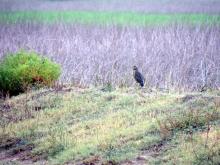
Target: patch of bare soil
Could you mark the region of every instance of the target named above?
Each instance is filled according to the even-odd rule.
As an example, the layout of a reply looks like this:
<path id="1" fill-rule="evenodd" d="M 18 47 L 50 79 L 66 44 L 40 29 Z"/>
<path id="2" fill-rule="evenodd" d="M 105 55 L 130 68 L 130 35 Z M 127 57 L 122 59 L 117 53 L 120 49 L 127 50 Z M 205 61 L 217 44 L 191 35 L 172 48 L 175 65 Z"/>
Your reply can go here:
<path id="1" fill-rule="evenodd" d="M 64 164 L 67 165 L 120 165 L 120 164 L 113 160 L 105 161 L 103 161 L 99 156 L 93 155 L 95 156 L 91 156 L 87 158 L 86 158 L 83 160 L 81 160 L 75 163 L 76 162 L 72 163 L 74 162 L 68 162 Z"/>
<path id="2" fill-rule="evenodd" d="M 0 140 L 0 163 L 3 164 L 21 164 L 30 165 L 34 163 L 36 161 L 40 160 L 40 161 L 42 165 L 46 162 L 39 159 L 37 159 L 31 154 L 31 150 L 34 148 L 33 144 L 29 144 L 23 140 L 18 138 L 9 138 L 5 136 L 5 137 L 3 136 Z"/>
<path id="3" fill-rule="evenodd" d="M 101 160 L 99 156 L 92 156 L 76 163 L 76 165 L 101 165 L 100 161 L 101 163 Z M 69 165 L 73 165 L 71 163 L 67 163 Z"/>
<path id="4" fill-rule="evenodd" d="M 9 138 L 3 139 L 2 137 L 0 145 L 0 161 L 3 162 L 12 162 L 28 160 L 27 154 L 28 156 L 29 151 L 31 151 L 33 146 L 31 145 L 24 145 L 21 139 L 16 138 L 12 138 L 8 139 Z"/>
<path id="5" fill-rule="evenodd" d="M 149 160 L 157 157 L 163 152 L 167 150 L 168 148 L 168 143 L 167 145 L 166 141 L 161 141 L 160 143 L 153 145 L 145 149 L 143 149 L 139 156 L 138 155 L 135 159 L 131 160 L 127 160 L 119 164 L 122 165 L 145 165 L 149 164 Z"/>

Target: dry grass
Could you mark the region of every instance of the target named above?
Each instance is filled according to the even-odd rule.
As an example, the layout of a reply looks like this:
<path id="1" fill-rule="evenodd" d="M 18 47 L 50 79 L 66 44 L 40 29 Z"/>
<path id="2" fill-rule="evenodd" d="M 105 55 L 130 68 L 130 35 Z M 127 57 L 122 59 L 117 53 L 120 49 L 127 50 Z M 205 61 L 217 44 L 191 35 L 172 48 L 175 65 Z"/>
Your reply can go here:
<path id="1" fill-rule="evenodd" d="M 109 26 L 87 25 L 52 24 L 54 25 L 27 23 L 16 24 L 5 24 L 0 26 L 0 57 L 10 52 L 14 52 L 22 48 L 37 51 L 62 65 L 62 74 L 60 82 L 78 84 L 85 86 L 97 85 L 97 86 L 109 84 L 113 86 L 131 86 L 135 84 L 132 78 L 132 66 L 137 64 L 146 79 L 146 86 L 160 88 L 184 90 L 206 90 L 210 88 L 219 88 L 220 66 L 219 55 L 220 49 L 219 45 L 220 34 L 219 27 L 214 25 L 210 26 L 193 26 L 177 25 L 161 27 L 127 27 Z"/>

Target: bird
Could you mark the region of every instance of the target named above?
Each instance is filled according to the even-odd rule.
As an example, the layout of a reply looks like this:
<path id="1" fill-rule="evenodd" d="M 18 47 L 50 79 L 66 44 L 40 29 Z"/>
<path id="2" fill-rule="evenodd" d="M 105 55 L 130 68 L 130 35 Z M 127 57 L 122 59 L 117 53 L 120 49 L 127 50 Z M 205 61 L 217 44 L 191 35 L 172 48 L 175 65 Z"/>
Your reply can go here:
<path id="1" fill-rule="evenodd" d="M 143 87 L 145 82 L 145 80 L 142 74 L 139 72 L 137 67 L 135 66 L 133 66 L 133 72 L 134 70 L 133 74 L 134 78 L 135 79 L 137 83 L 139 83 L 141 87 Z"/>

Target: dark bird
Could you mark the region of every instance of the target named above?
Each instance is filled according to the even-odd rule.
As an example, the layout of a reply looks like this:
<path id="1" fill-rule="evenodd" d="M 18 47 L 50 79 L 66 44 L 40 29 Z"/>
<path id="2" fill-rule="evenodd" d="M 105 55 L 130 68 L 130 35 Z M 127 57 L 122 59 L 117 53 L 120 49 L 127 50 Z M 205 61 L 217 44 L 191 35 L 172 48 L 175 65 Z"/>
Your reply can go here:
<path id="1" fill-rule="evenodd" d="M 135 66 L 133 66 L 134 74 L 134 79 L 135 79 L 137 83 L 139 83 L 142 88 L 144 85 L 145 80 L 143 76 L 138 70 L 139 69 Z"/>

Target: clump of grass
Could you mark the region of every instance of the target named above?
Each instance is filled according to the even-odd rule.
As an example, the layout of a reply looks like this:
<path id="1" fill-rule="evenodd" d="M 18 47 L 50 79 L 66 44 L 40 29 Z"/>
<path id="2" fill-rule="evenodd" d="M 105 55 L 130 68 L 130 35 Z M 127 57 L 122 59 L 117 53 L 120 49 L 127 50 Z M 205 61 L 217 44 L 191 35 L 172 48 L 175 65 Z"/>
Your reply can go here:
<path id="1" fill-rule="evenodd" d="M 166 156 L 164 161 L 168 163 L 169 162 L 170 163 L 174 162 L 178 164 L 194 164 L 198 165 L 202 164 L 213 165 L 218 165 L 220 162 L 220 146 L 219 142 L 220 138 L 220 132 L 218 128 L 219 127 L 213 126 L 211 127 L 207 127 L 204 131 L 189 135 L 185 134 L 183 134 L 177 138 L 179 142 L 180 140 L 180 144 L 174 150 L 174 148 L 169 151 L 168 152 Z"/>
<path id="2" fill-rule="evenodd" d="M 212 98 L 213 97 L 204 99 L 199 97 L 200 96 L 195 96 L 194 99 L 188 102 L 184 105 L 184 103 L 181 107 L 177 107 L 177 110 L 174 109 L 172 113 L 166 114 L 162 117 L 163 118 L 156 121 L 158 121 L 159 129 L 161 133 L 164 138 L 169 137 L 173 132 L 180 131 L 186 131 L 190 132 L 196 130 L 202 129 L 205 126 L 211 122 L 212 122 L 216 121 L 220 119 L 219 110 L 218 106 L 216 102 L 216 97 Z"/>

